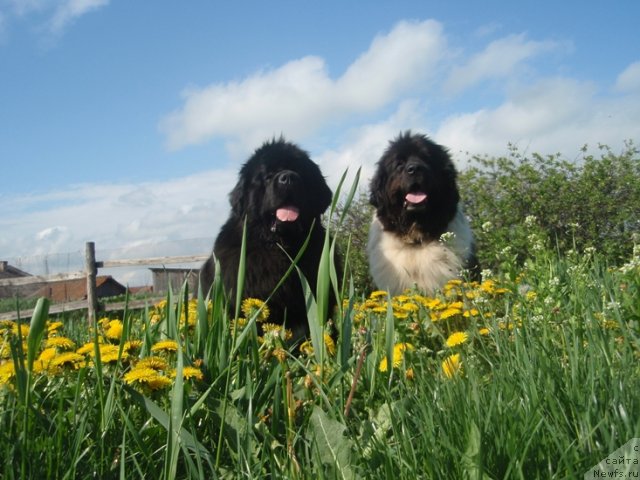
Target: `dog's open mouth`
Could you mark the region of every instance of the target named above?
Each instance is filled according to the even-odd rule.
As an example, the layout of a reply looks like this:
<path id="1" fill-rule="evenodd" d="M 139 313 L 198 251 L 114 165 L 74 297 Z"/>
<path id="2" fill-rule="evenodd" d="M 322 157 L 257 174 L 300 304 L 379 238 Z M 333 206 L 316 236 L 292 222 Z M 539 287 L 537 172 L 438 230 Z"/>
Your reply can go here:
<path id="1" fill-rule="evenodd" d="M 405 195 L 405 208 L 411 209 L 419 207 L 425 204 L 427 200 L 427 194 L 420 191 L 410 192 Z"/>
<path id="2" fill-rule="evenodd" d="M 281 222 L 295 222 L 298 218 L 300 213 L 298 208 L 294 206 L 288 205 L 287 206 L 283 206 L 277 209 L 275 213 L 276 218 Z"/>

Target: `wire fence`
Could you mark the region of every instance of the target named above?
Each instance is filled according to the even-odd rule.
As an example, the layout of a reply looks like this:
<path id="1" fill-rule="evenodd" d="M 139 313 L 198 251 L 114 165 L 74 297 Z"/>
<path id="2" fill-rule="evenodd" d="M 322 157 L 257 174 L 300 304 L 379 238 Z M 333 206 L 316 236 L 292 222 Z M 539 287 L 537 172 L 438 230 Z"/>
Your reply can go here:
<path id="1" fill-rule="evenodd" d="M 182 275 L 181 280 L 199 270 L 202 264 L 210 255 L 212 240 L 201 238 L 187 240 L 154 242 L 147 242 L 116 249 L 97 249 L 93 242 L 87 242 L 84 251 L 12 258 L 3 261 L 0 273 L 0 298 L 45 296 L 58 301 L 62 291 L 63 299 L 60 304 L 52 306 L 51 313 L 81 309 L 86 309 L 89 321 L 95 320 L 96 311 L 105 307 L 98 303 L 98 295 L 107 296 L 123 292 L 125 287 L 143 287 L 158 294 L 158 272 L 164 275 L 163 289 L 172 282 L 168 278 L 170 273 Z M 0 319 L 13 319 L 19 317 L 19 311 L 0 313 Z M 22 316 L 28 315 L 29 311 L 24 311 Z"/>

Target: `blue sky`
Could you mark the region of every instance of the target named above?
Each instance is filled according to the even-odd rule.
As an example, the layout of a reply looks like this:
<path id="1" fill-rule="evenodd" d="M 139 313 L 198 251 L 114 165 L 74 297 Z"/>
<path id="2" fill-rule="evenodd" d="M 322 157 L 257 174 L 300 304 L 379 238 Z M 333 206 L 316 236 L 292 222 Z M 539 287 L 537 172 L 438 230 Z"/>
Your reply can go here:
<path id="1" fill-rule="evenodd" d="M 407 127 L 428 134 L 451 150 L 460 169 L 465 167 L 468 153 L 505 154 L 509 142 L 528 152 L 561 153 L 572 160 L 584 144 L 606 143 L 618 152 L 627 138 L 640 142 L 640 1 L 615 1 L 459 2 L 394 1 L 347 2 L 330 0 L 256 2 L 80 0 L 0 0 L 0 154 L 2 185 L 0 189 L 0 259 L 81 250 L 88 239 L 107 249 L 142 245 L 149 253 L 162 242 L 194 238 L 213 238 L 228 212 L 227 194 L 234 183 L 239 165 L 263 140 L 281 133 L 310 152 L 334 187 L 344 169 L 362 167 L 365 180 L 389 139 Z"/>

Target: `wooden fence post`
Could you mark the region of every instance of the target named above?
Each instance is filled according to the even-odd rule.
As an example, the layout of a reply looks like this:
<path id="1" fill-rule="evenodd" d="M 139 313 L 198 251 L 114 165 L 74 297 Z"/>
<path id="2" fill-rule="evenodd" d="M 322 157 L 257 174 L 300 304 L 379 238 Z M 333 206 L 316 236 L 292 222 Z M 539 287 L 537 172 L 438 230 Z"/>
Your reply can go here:
<path id="1" fill-rule="evenodd" d="M 96 288 L 97 266 L 95 256 L 95 242 L 87 242 L 85 246 L 85 268 L 87 284 L 87 302 L 88 320 L 90 324 L 94 325 L 96 321 L 96 314 L 98 306 Z"/>

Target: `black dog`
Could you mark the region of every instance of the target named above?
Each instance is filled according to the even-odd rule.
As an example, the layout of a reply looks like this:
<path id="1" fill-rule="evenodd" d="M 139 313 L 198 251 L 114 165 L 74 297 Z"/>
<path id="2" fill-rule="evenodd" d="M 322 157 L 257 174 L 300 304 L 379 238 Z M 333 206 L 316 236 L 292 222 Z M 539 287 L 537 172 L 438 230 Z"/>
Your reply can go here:
<path id="1" fill-rule="evenodd" d="M 266 300 L 291 265 L 291 260 L 296 257 L 308 236 L 310 240 L 297 265 L 301 270 L 315 295 L 318 269 L 326 232 L 321 223 L 321 216 L 331 203 L 332 194 L 317 164 L 310 159 L 308 154 L 297 146 L 281 138 L 264 143 L 241 168 L 238 182 L 230 194 L 231 213 L 227 222 L 223 225 L 214 245 L 213 255 L 201 269 L 201 285 L 207 293 L 214 279 L 215 257 L 220 263 L 223 284 L 229 295 L 231 312 L 233 312 L 244 221 L 246 217 L 246 267 L 243 297 Z M 267 303 L 270 311 L 269 323 L 283 323 L 293 331 L 294 341 L 309 335 L 305 297 L 298 273 L 294 270 Z M 333 298 L 330 307 L 336 305 Z"/>
<path id="2" fill-rule="evenodd" d="M 470 269 L 476 277 L 478 268 L 473 237 L 469 224 L 459 205 L 460 198 L 456 182 L 457 172 L 446 150 L 423 135 L 415 134 L 407 131 L 392 141 L 377 164 L 377 169 L 370 185 L 370 202 L 376 209 L 367 247 L 371 273 L 377 287 L 397 294 L 414 286 L 429 293 L 443 286 L 447 281 L 460 275 L 462 269 Z"/>

